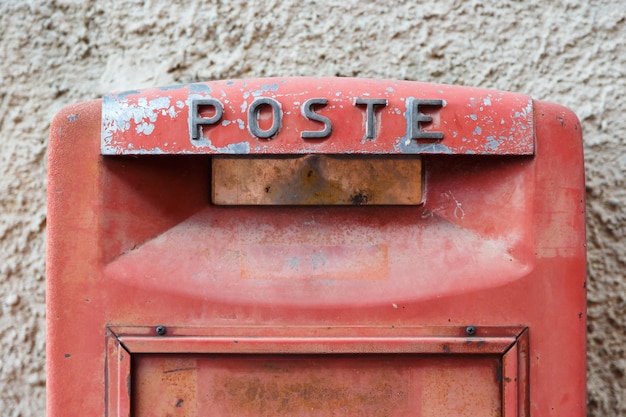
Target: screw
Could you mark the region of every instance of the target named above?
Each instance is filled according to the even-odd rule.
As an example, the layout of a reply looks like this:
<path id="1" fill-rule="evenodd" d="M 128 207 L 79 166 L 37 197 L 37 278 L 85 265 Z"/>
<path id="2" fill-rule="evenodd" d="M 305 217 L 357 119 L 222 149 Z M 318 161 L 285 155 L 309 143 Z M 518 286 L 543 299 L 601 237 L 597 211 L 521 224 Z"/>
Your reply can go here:
<path id="1" fill-rule="evenodd" d="M 166 334 L 166 327 L 162 325 L 158 325 L 160 326 L 156 326 L 155 331 L 157 335 L 162 336 Z"/>
<path id="2" fill-rule="evenodd" d="M 470 336 L 471 336 L 475 335 L 477 330 L 475 326 L 467 326 L 465 330 L 467 335 Z"/>

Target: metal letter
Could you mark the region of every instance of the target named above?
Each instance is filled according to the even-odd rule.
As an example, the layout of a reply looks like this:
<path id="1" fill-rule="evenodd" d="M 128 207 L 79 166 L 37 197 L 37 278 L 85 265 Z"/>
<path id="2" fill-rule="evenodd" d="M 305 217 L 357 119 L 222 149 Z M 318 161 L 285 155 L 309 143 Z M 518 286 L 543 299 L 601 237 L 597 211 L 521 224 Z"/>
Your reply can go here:
<path id="1" fill-rule="evenodd" d="M 407 98 L 408 118 L 407 123 L 409 127 L 409 139 L 443 139 L 443 132 L 424 132 L 421 128 L 421 123 L 427 123 L 432 122 L 432 118 L 420 112 L 419 106 L 424 106 L 443 107 L 443 100 L 417 100 L 413 98 Z"/>
<path id="2" fill-rule="evenodd" d="M 332 129 L 331 121 L 326 117 L 315 113 L 312 108 L 315 105 L 320 105 L 324 106 L 328 104 L 328 99 L 318 98 L 313 98 L 304 102 L 301 108 L 301 113 L 305 118 L 323 123 L 325 126 L 323 130 L 319 131 L 303 131 L 301 134 L 301 138 L 325 138 L 331 135 Z"/>
<path id="3" fill-rule="evenodd" d="M 209 98 L 207 99 L 192 99 L 190 104 L 190 128 L 191 138 L 195 140 L 199 139 L 201 136 L 200 125 L 211 125 L 217 123 L 223 117 L 223 106 L 221 102 L 213 98 Z M 215 115 L 209 118 L 200 117 L 199 112 L 199 106 L 203 106 L 202 105 L 215 107 Z"/>
<path id="4" fill-rule="evenodd" d="M 366 139 L 372 140 L 376 139 L 376 125 L 374 116 L 375 106 L 387 106 L 388 102 L 386 99 L 378 99 L 356 98 L 355 105 L 366 105 L 366 112 L 367 116 L 366 125 Z"/>
<path id="5" fill-rule="evenodd" d="M 251 134 L 257 138 L 270 139 L 277 134 L 281 127 L 282 121 L 282 113 L 281 104 L 274 99 L 265 97 L 255 99 L 248 109 L 248 127 Z M 262 130 L 259 125 L 258 120 L 259 107 L 263 105 L 268 105 L 272 108 L 273 118 L 273 123 L 270 129 L 266 130 Z"/>

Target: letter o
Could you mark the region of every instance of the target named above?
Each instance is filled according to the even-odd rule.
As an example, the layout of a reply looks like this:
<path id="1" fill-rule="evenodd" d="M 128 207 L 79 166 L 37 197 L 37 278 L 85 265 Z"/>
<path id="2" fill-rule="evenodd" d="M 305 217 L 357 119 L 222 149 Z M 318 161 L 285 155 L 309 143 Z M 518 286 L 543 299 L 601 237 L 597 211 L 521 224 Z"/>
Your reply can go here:
<path id="1" fill-rule="evenodd" d="M 282 121 L 282 111 L 281 104 L 273 98 L 264 97 L 255 99 L 249 107 L 248 112 L 248 128 L 251 134 L 257 138 L 270 139 L 277 134 L 281 127 Z M 273 120 L 272 126 L 267 130 L 262 130 L 259 125 L 258 120 L 259 108 L 264 105 L 268 105 L 272 108 Z"/>

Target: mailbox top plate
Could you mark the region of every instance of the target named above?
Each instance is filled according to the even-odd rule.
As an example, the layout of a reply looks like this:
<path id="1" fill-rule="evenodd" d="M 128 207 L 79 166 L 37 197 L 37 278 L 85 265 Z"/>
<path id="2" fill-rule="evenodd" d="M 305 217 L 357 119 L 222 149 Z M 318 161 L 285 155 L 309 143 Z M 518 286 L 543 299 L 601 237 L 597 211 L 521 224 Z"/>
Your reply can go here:
<path id="1" fill-rule="evenodd" d="M 526 95 L 493 90 L 405 81 L 345 78 L 261 78 L 256 79 L 227 80 L 125 92 L 104 96 L 102 111 L 101 150 L 102 155 L 183 154 L 454 154 L 534 155 L 533 101 Z"/>

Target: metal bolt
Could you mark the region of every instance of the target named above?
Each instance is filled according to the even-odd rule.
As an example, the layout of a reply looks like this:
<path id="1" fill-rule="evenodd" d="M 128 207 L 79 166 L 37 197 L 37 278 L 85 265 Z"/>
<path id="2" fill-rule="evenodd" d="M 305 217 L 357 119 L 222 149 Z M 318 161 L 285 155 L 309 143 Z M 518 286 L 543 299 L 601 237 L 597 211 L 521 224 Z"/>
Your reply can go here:
<path id="1" fill-rule="evenodd" d="M 162 336 L 166 334 L 166 327 L 162 325 L 158 325 L 160 326 L 156 326 L 155 331 L 157 335 Z"/>
<path id="2" fill-rule="evenodd" d="M 470 336 L 471 336 L 475 335 L 477 330 L 475 326 L 467 326 L 465 330 L 467 335 Z"/>

